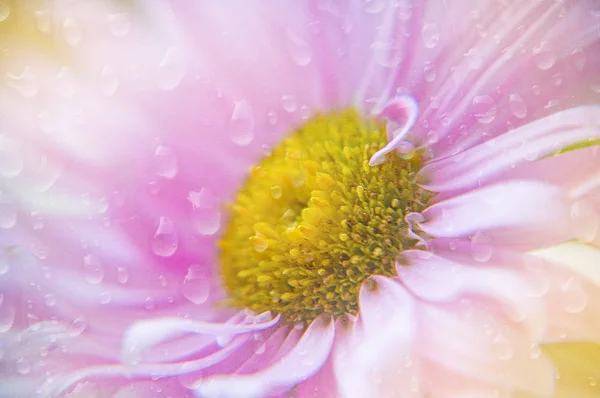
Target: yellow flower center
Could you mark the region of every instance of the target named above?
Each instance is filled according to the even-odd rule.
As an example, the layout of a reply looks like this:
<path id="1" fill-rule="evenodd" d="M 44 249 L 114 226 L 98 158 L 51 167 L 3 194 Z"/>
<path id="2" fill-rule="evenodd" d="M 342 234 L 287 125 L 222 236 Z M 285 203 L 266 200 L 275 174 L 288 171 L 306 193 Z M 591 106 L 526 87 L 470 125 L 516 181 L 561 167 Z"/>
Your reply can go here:
<path id="1" fill-rule="evenodd" d="M 389 154 L 386 162 L 377 166 L 369 166 L 369 158 L 386 144 L 385 126 L 372 120 L 362 120 L 354 110 L 315 117 L 290 135 L 254 168 L 231 208 L 231 219 L 220 243 L 222 275 L 229 294 L 229 304 L 235 307 L 248 308 L 258 313 L 269 311 L 280 314 L 286 322 L 311 321 L 324 312 L 337 317 L 347 313 L 356 314 L 358 309 L 358 295 L 361 284 L 371 275 L 395 276 L 395 258 L 399 252 L 413 246 L 417 242 L 409 237 L 405 217 L 406 213 L 422 211 L 431 194 L 414 185 L 414 176 L 420 165 L 419 155 L 406 160 L 395 153 Z"/>

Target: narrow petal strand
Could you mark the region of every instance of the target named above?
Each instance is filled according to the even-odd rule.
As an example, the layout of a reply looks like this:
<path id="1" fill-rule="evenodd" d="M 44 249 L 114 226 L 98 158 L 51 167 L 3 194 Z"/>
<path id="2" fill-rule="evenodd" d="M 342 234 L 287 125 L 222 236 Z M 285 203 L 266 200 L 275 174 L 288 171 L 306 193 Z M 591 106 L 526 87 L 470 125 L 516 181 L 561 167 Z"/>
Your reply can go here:
<path id="1" fill-rule="evenodd" d="M 277 363 L 272 366 L 257 373 L 247 375 L 215 376 L 206 380 L 202 380 L 194 391 L 198 397 L 242 398 L 259 398 L 276 393 L 281 393 L 300 381 L 305 379 L 316 373 L 327 359 L 331 350 L 334 338 L 335 328 L 333 321 L 323 318 L 319 318 L 312 323 L 293 349 Z"/>

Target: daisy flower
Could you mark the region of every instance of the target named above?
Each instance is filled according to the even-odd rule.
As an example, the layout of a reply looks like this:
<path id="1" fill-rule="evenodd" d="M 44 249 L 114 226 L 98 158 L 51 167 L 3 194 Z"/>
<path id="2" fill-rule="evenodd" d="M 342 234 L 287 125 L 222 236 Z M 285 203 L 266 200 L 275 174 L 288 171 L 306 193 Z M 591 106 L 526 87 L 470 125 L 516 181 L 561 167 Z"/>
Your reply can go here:
<path id="1" fill-rule="evenodd" d="M 0 169 L 0 368 L 2 397 L 358 397 L 553 397 L 560 389 L 558 374 L 544 344 L 600 341 L 600 294 L 597 275 L 600 215 L 600 6 L 589 0 L 326 1 L 39 1 L 1 2 Z"/>

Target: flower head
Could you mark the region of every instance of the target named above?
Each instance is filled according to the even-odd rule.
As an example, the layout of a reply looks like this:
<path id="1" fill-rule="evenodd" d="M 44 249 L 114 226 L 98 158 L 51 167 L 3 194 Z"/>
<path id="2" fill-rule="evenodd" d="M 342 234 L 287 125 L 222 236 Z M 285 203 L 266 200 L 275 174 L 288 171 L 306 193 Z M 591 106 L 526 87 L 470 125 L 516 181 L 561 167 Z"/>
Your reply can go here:
<path id="1" fill-rule="evenodd" d="M 3 31 L 0 156 L 0 331 L 2 335 L 2 396 L 81 397 L 177 396 L 182 397 L 421 397 L 552 396 L 556 392 L 554 364 L 540 346 L 548 342 L 599 341 L 600 292 L 587 267 L 576 267 L 576 253 L 595 253 L 600 243 L 599 139 L 600 13 L 589 1 L 464 1 L 270 2 L 180 2 L 14 2 L 0 9 L 0 27 Z M 531 252 L 569 241 L 571 257 L 565 261 L 561 251 Z"/>

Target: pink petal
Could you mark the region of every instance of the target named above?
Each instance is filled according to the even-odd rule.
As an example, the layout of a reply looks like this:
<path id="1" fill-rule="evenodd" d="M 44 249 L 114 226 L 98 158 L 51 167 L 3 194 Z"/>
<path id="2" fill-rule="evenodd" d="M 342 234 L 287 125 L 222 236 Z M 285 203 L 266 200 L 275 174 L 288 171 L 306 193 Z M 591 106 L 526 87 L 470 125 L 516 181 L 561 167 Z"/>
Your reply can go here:
<path id="1" fill-rule="evenodd" d="M 534 342 L 517 329 L 513 329 L 489 313 L 484 303 L 477 300 L 464 300 L 448 305 L 434 305 L 426 303 L 418 303 L 417 308 L 419 331 L 418 345 L 415 349 L 424 357 L 440 366 L 469 378 L 504 389 L 512 390 L 523 389 L 547 398 L 554 392 L 554 366 L 536 347 Z"/>
<path id="2" fill-rule="evenodd" d="M 542 158 L 572 144 L 600 138 L 600 107 L 589 106 L 570 109 L 536 121 L 472 148 L 457 155 L 442 159 L 428 164 L 420 172 L 420 177 L 424 182 L 423 186 L 436 192 L 447 191 L 463 190 L 480 186 L 496 176 L 522 164 L 531 162 Z"/>
<path id="3" fill-rule="evenodd" d="M 470 147 L 512 129 L 557 111 L 583 104 L 597 103 L 600 65 L 600 42 L 596 28 L 597 20 L 595 7 L 585 0 L 572 1 L 567 4 L 551 1 L 511 0 L 500 3 L 493 0 L 472 0 L 459 3 L 427 2 L 412 10 L 411 51 L 394 83 L 403 92 L 417 93 L 422 111 L 420 122 L 421 127 L 415 137 L 419 144 L 428 145 L 436 156 L 444 156 Z"/>
<path id="4" fill-rule="evenodd" d="M 537 294 L 539 287 L 527 270 L 521 270 L 509 267 L 481 263 L 477 258 L 468 258 L 464 261 L 453 261 L 435 254 L 421 251 L 405 251 L 399 257 L 397 267 L 399 280 L 412 293 L 419 298 L 429 302 L 442 303 L 450 303 L 465 299 L 475 299 L 488 302 L 490 313 L 495 313 L 500 317 L 505 317 L 507 324 L 514 323 L 514 327 L 520 328 L 520 324 L 527 324 L 527 330 L 532 339 L 539 338 L 544 328 L 546 320 L 544 303 Z"/>
<path id="5" fill-rule="evenodd" d="M 435 237 L 450 238 L 471 238 L 474 245 L 480 245 L 483 251 L 486 246 L 507 245 L 524 248 L 532 248 L 546 246 L 576 237 L 576 229 L 571 218 L 569 201 L 557 187 L 534 181 L 510 181 L 485 187 L 433 205 L 423 212 L 426 221 L 419 226 L 428 234 Z"/>
<path id="6" fill-rule="evenodd" d="M 336 345 L 333 359 L 335 373 L 341 396 L 350 397 L 382 396 L 389 397 L 420 397 L 419 384 L 419 368 L 413 353 L 416 336 L 414 304 L 413 300 L 402 287 L 390 279 L 376 275 L 371 280 L 376 286 L 368 287 L 371 282 L 364 283 L 360 292 L 360 310 L 359 321 L 354 325 L 349 326 L 348 330 L 339 332 L 344 335 Z"/>
<path id="7" fill-rule="evenodd" d="M 247 375 L 224 375 L 216 376 L 201 381 L 195 390 L 197 397 L 209 397 L 218 396 L 223 398 L 232 397 L 260 397 L 267 396 L 276 391 L 285 391 L 302 380 L 316 373 L 327 359 L 331 350 L 335 332 L 334 323 L 324 318 L 317 318 L 308 328 L 296 345 L 288 354 L 275 364 L 268 368 L 256 373 Z"/>

